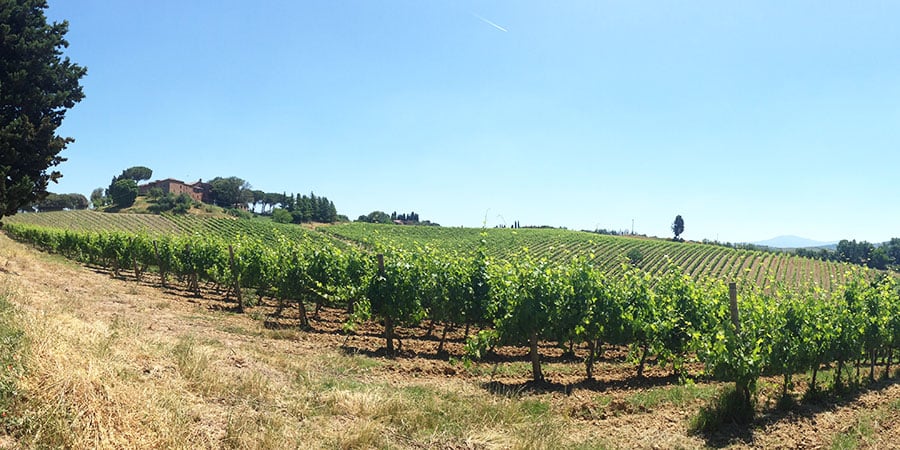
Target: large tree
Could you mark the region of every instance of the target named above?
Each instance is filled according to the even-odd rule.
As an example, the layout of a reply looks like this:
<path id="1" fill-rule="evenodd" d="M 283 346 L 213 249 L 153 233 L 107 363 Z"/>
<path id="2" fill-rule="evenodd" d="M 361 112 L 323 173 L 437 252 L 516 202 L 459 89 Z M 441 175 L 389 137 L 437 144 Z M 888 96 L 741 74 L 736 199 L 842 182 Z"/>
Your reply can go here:
<path id="1" fill-rule="evenodd" d="M 246 200 L 249 203 L 252 199 L 252 192 L 248 195 L 243 193 L 245 191 L 250 191 L 252 186 L 243 179 L 232 176 L 227 178 L 217 177 L 209 181 L 212 197 L 215 204 L 222 207 L 230 208 Z"/>
<path id="2" fill-rule="evenodd" d="M 146 167 L 142 166 L 134 166 L 127 169 L 123 170 L 122 174 L 116 180 L 129 179 L 139 182 L 145 180 L 149 180 L 152 175 L 152 170 Z"/>
<path id="3" fill-rule="evenodd" d="M 5 215 L 11 215 L 24 206 L 37 202 L 46 197 L 48 183 L 62 177 L 58 171 L 47 171 L 66 160 L 58 155 L 74 139 L 56 134 L 57 128 L 61 125 L 67 111 L 84 97 L 79 81 L 86 73 L 86 69 L 63 57 L 62 51 L 69 43 L 63 38 L 68 30 L 68 22 L 48 24 L 44 11 L 48 6 L 46 0 L 0 0 L 0 220 Z"/>
<path id="4" fill-rule="evenodd" d="M 114 205 L 119 208 L 126 208 L 132 206 L 136 199 L 139 190 L 136 181 L 129 179 L 122 179 L 114 182 L 109 189 L 109 197 L 111 198 Z"/>
<path id="5" fill-rule="evenodd" d="M 674 240 L 679 240 L 681 235 L 684 231 L 684 221 L 680 215 L 676 215 L 675 219 L 671 227 L 674 234 Z"/>
<path id="6" fill-rule="evenodd" d="M 38 211 L 61 211 L 65 209 L 76 210 L 86 209 L 89 205 L 88 200 L 84 195 L 75 193 L 67 194 L 62 194 L 48 193 L 48 195 L 41 201 L 34 205 Z"/>

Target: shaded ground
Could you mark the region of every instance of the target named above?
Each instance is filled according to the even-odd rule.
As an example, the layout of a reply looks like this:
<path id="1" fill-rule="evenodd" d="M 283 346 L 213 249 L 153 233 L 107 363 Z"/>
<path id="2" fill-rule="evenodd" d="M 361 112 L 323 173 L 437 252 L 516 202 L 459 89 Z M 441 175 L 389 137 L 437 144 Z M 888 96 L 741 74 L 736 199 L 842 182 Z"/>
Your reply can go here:
<path id="1" fill-rule="evenodd" d="M 567 446 L 626 448 L 854 448 L 900 448 L 900 386 L 886 381 L 842 398 L 802 403 L 789 413 L 778 412 L 768 396 L 777 389 L 775 380 L 764 380 L 760 416 L 752 427 L 733 427 L 711 436 L 688 435 L 688 422 L 720 385 L 699 380 L 695 386 L 680 386 L 667 370 L 650 365 L 643 380 L 635 377 L 635 365 L 626 362 L 626 349 L 610 348 L 595 368 L 596 381 L 586 382 L 578 348 L 574 357 L 553 346 L 541 346 L 548 383 L 532 384 L 525 348 L 499 347 L 491 361 L 467 367 L 462 362 L 463 328 L 448 330 L 445 355 L 436 353 L 443 328 L 438 324 L 429 337 L 426 328 L 400 328 L 402 347 L 399 357 L 385 358 L 381 326 L 374 323 L 362 324 L 350 336 L 343 331 L 344 311 L 324 307 L 316 317 L 310 304 L 311 330 L 299 331 L 297 306 L 288 304 L 281 311 L 271 298 L 236 315 L 233 300 L 209 289 L 198 299 L 178 286 L 162 289 L 152 273 L 139 282 L 127 275 L 121 280 L 102 270 L 82 267 L 61 259 L 36 252 L 3 236 L 0 240 L 0 289 L 13 292 L 12 299 L 36 328 L 45 320 L 62 339 L 72 329 L 72 343 L 87 338 L 89 351 L 74 344 L 61 350 L 33 344 L 33 350 L 55 364 L 33 369 L 42 379 L 24 379 L 26 393 L 63 383 L 67 376 L 106 364 L 116 367 L 106 375 L 86 375 L 85 387 L 61 385 L 57 395 L 73 397 L 70 402 L 108 413 L 84 422 L 91 438 L 70 443 L 75 447 L 294 447 L 300 442 L 323 448 L 393 447 L 398 448 L 551 448 Z M 504 419 L 481 426 L 443 411 L 449 421 L 459 421 L 461 429 L 447 430 L 431 416 L 408 418 L 414 425 L 399 422 L 421 401 L 425 410 L 432 396 L 451 399 L 439 408 L 453 409 L 453 402 L 464 402 L 461 408 L 510 408 L 527 412 Z M 133 397 L 159 409 L 159 416 L 184 414 L 185 422 L 149 417 L 125 420 Z M 177 433 L 181 426 L 193 430 L 174 442 L 143 429 L 154 425 L 161 420 Z M 545 438 L 522 431 L 544 422 L 554 424 Z M 13 437 L 0 437 L 0 447 L 19 445 Z M 255 417 L 253 425 L 234 421 L 241 414 Z M 387 401 L 397 401 L 403 408 L 382 410 Z M 226 383 L 241 380 L 227 389 L 204 385 Z M 431 435 L 417 432 L 417 427 L 435 427 Z M 209 366 L 194 367 L 199 359 Z M 121 380 L 106 384 L 109 376 Z"/>

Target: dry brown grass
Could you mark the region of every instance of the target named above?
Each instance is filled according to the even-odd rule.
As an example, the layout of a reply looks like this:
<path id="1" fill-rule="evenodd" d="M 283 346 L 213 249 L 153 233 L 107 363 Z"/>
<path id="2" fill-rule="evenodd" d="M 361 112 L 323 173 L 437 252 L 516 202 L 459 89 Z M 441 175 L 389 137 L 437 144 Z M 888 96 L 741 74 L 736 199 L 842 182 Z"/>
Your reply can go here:
<path id="1" fill-rule="evenodd" d="M 686 433 L 688 420 L 696 411 L 710 387 L 663 387 L 604 391 L 577 389 L 570 397 L 560 392 L 512 391 L 495 395 L 481 386 L 488 378 L 477 371 L 410 370 L 447 364 L 440 361 L 385 359 L 345 353 L 338 348 L 339 336 L 318 336 L 293 330 L 267 329 L 252 314 L 240 315 L 212 310 L 205 304 L 131 280 L 120 280 L 50 255 L 42 254 L 0 235 L 0 294 L 15 305 L 14 319 L 7 325 L 23 331 L 22 363 L 24 368 L 13 403 L 6 437 L 0 426 L 0 448 L 297 448 L 348 449 L 389 448 L 408 449 L 703 448 L 710 443 Z M 897 434 L 900 423 L 900 407 L 884 408 L 900 399 L 900 385 L 892 385 L 820 413 L 770 423 L 755 431 L 751 439 L 729 443 L 735 448 L 812 447 L 826 446 L 846 435 L 861 443 L 886 441 L 847 432 L 849 426 L 872 423 L 864 411 L 878 409 L 878 430 Z"/>
<path id="2" fill-rule="evenodd" d="M 16 446 L 31 447 L 102 448 L 394 448 L 470 447 L 477 448 L 552 448 L 567 440 L 563 433 L 565 418 L 533 413 L 516 398 L 491 395 L 465 380 L 399 380 L 383 368 L 383 360 L 344 354 L 334 348 L 314 348 L 297 345 L 294 332 L 271 332 L 246 316 L 212 312 L 148 286 L 116 279 L 34 251 L 0 236 L 0 283 L 18 309 L 16 324 L 27 336 L 21 394 L 14 407 L 20 424 L 12 429 Z"/>

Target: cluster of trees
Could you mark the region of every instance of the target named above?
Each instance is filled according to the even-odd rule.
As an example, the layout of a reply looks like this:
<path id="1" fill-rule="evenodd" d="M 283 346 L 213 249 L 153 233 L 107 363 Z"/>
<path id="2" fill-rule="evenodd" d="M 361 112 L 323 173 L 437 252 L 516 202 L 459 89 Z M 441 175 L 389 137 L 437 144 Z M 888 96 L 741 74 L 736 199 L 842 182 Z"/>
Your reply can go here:
<path id="1" fill-rule="evenodd" d="M 68 22 L 48 23 L 44 11 L 48 6 L 46 0 L 0 2 L 0 56 L 0 154 L 0 217 L 13 214 L 29 205 L 38 203 L 48 195 L 48 182 L 56 182 L 62 175 L 57 171 L 49 169 L 67 160 L 59 155 L 73 139 L 55 133 L 64 119 L 66 112 L 85 97 L 79 81 L 86 73 L 86 69 L 74 63 L 61 52 L 69 45 L 64 37 L 68 30 Z"/>
<path id="2" fill-rule="evenodd" d="M 211 199 L 214 204 L 223 208 L 233 208 L 237 205 L 254 203 L 254 196 L 251 185 L 246 181 L 235 176 L 229 177 L 216 177 L 208 182 L 209 186 Z"/>
<path id="3" fill-rule="evenodd" d="M 365 215 L 360 215 L 356 221 L 359 222 L 372 223 L 389 224 L 393 223 L 391 219 L 391 216 L 384 212 L 379 210 L 377 210 Z"/>
<path id="4" fill-rule="evenodd" d="M 119 208 L 126 208 L 133 205 L 139 193 L 138 184 L 140 181 L 149 180 L 152 176 L 152 170 L 143 166 L 135 166 L 126 169 L 118 176 L 113 177 L 111 182 L 106 191 L 106 197 L 110 203 Z"/>
<path id="5" fill-rule="evenodd" d="M 161 188 L 156 187 L 149 190 L 148 196 L 153 204 L 148 207 L 150 211 L 158 214 L 164 212 L 170 212 L 176 214 L 186 214 L 191 207 L 195 205 L 195 200 L 183 193 L 176 195 L 172 193 L 164 193 Z"/>
<path id="6" fill-rule="evenodd" d="M 512 225 L 500 224 L 495 226 L 495 228 L 505 229 L 508 228 L 514 229 L 518 229 L 522 228 L 519 221 L 517 220 L 515 221 L 514 221 Z M 526 228 L 539 228 L 537 227 L 530 227 L 526 226 Z"/>
<path id="7" fill-rule="evenodd" d="M 75 193 L 63 194 L 48 193 L 45 198 L 32 205 L 34 210 L 40 212 L 70 210 L 79 210 L 86 209 L 89 205 L 88 199 L 84 195 Z"/>
<path id="8" fill-rule="evenodd" d="M 795 249 L 794 253 L 800 256 L 828 261 L 845 262 L 881 270 L 892 269 L 897 270 L 900 266 L 900 238 L 893 238 L 889 241 L 877 246 L 866 241 L 846 240 L 841 240 L 833 251 L 824 248 L 814 249 Z"/>
<path id="9" fill-rule="evenodd" d="M 408 214 L 402 213 L 398 215 L 395 210 L 391 215 L 391 220 L 398 220 L 405 223 L 412 223 L 414 224 L 419 222 L 419 215 L 414 212 Z"/>
<path id="10" fill-rule="evenodd" d="M 304 223 L 313 222 L 330 223 L 337 222 L 340 218 L 335 207 L 334 203 L 323 196 L 316 196 L 313 192 L 308 196 L 305 195 L 297 196 L 292 195 L 284 198 L 284 202 L 281 207 L 274 210 L 272 214 L 274 221 L 282 223 Z"/>
<path id="11" fill-rule="evenodd" d="M 399 222 L 405 225 L 420 225 L 439 226 L 439 224 L 427 220 L 421 221 L 419 214 L 412 212 L 399 214 L 395 211 L 389 215 L 383 211 L 377 210 L 365 215 L 361 215 L 357 218 L 356 222 L 391 224 Z"/>

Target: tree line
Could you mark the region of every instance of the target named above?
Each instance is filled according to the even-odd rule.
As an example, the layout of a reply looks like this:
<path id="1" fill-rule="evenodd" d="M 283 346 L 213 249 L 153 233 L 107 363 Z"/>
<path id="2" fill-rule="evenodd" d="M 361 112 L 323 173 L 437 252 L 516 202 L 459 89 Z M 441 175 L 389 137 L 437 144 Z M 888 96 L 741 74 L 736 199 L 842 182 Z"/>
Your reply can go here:
<path id="1" fill-rule="evenodd" d="M 409 213 L 401 213 L 399 214 L 395 211 L 389 215 L 383 211 L 377 210 L 365 215 L 360 215 L 355 222 L 390 224 L 417 225 L 440 226 L 438 223 L 432 222 L 429 220 L 420 220 L 419 214 L 413 211 Z"/>
<path id="2" fill-rule="evenodd" d="M 878 245 L 866 241 L 846 240 L 841 240 L 833 251 L 825 249 L 796 249 L 795 253 L 801 256 L 829 261 L 845 262 L 882 270 L 891 269 L 896 270 L 900 269 L 900 238 L 893 238 L 886 242 Z"/>

